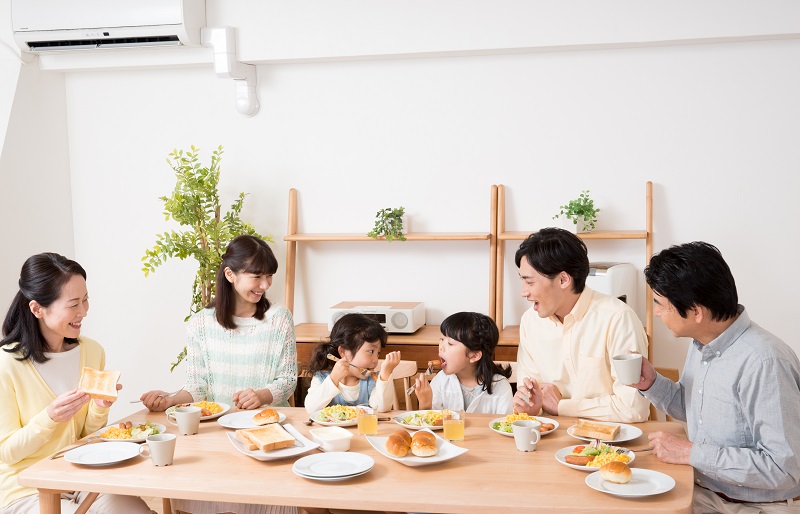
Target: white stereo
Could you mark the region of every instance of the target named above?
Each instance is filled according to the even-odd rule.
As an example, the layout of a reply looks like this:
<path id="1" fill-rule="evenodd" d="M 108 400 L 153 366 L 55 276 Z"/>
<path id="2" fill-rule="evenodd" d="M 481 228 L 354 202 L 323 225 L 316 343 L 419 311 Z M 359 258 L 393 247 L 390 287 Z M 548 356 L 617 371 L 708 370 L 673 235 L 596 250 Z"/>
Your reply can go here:
<path id="1" fill-rule="evenodd" d="M 342 302 L 329 309 L 328 329 L 332 329 L 333 325 L 344 315 L 350 313 L 360 313 L 378 322 L 390 333 L 413 333 L 425 324 L 425 313 L 424 304 L 420 302 Z"/>

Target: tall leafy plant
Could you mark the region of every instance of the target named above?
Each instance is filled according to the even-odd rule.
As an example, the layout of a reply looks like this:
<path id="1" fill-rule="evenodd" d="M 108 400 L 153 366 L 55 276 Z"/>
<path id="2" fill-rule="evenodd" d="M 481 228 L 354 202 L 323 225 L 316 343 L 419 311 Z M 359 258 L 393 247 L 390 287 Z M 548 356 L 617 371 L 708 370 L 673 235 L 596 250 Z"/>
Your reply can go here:
<path id="1" fill-rule="evenodd" d="M 208 305 L 214 296 L 216 275 L 228 243 L 238 235 L 249 234 L 271 242 L 273 238 L 259 235 L 250 223 L 243 221 L 240 216 L 246 194 L 242 192 L 223 216 L 221 209 L 218 188 L 223 149 L 221 145 L 212 153 L 210 166 L 203 166 L 200 161 L 198 148 L 192 145 L 190 151 L 173 149 L 166 161 L 175 172 L 176 182 L 172 195 L 160 197 L 164 205 L 165 221 L 173 220 L 186 229 L 167 231 L 156 235 L 156 244 L 144 253 L 142 270 L 147 277 L 169 259 L 177 257 L 182 260 L 191 257 L 197 261 L 198 268 L 193 281 L 189 313 L 184 321 Z M 186 357 L 185 345 L 171 366 L 171 372 Z"/>

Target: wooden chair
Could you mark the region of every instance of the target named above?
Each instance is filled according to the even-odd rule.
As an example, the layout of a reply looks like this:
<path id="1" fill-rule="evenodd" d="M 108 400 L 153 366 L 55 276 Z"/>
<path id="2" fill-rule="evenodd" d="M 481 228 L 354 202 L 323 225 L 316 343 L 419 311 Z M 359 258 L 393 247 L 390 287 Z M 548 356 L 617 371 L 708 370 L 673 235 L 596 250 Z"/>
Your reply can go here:
<path id="1" fill-rule="evenodd" d="M 655 367 L 656 372 L 673 381 L 676 382 L 679 380 L 679 370 L 675 368 L 669 368 Z M 651 403 L 650 410 L 650 420 L 657 420 L 657 411 Z M 666 415 L 666 421 L 671 421 L 673 420 L 672 416 Z"/>
<path id="2" fill-rule="evenodd" d="M 508 380 L 512 385 L 517 383 L 517 361 L 495 361 L 495 363 L 499 365 L 504 367 L 509 366 L 511 367 L 511 375 Z"/>
<path id="3" fill-rule="evenodd" d="M 410 387 L 410 378 L 416 376 L 418 371 L 417 362 L 415 361 L 401 360 L 397 367 L 392 372 L 392 380 L 394 381 L 402 379 L 402 390 L 401 394 L 404 396 L 406 410 L 410 409 L 411 402 L 411 398 L 410 394 L 405 394 Z M 397 382 L 394 382 L 394 396 L 393 409 L 399 410 L 400 406 Z M 380 360 L 377 369 L 380 370 L 384 360 Z"/>

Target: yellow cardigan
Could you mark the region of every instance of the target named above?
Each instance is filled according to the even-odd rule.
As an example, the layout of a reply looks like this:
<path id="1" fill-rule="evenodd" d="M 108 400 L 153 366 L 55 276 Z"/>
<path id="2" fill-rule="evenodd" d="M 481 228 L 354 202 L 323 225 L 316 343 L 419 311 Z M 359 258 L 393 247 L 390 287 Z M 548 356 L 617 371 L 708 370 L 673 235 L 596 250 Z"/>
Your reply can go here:
<path id="1" fill-rule="evenodd" d="M 46 408 L 56 397 L 36 369 L 30 360 L 20 361 L 15 359 L 19 354 L 6 352 L 0 349 L 0 507 L 4 507 L 20 498 L 38 493 L 36 489 L 19 486 L 16 476 L 23 470 L 60 449 L 105 426 L 108 416 L 109 409 L 98 406 L 94 401 L 89 401 L 69 422 L 57 423 L 49 418 Z M 81 337 L 79 341 L 80 365 L 102 370 L 105 364 L 104 350 L 96 341 Z M 75 375 L 77 388 L 80 369 Z"/>

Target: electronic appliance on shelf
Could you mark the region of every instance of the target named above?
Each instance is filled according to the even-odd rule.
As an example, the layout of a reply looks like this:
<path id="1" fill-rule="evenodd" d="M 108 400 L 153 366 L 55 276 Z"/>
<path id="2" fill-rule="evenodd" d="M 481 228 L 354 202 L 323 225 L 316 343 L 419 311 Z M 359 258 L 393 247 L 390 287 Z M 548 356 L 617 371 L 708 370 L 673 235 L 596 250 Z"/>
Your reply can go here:
<path id="1" fill-rule="evenodd" d="M 328 329 L 332 329 L 333 325 L 344 315 L 350 313 L 357 313 L 362 314 L 378 322 L 390 333 L 413 333 L 425 324 L 425 311 L 424 304 L 420 302 L 357 302 L 342 302 L 333 306 L 329 310 Z"/>

